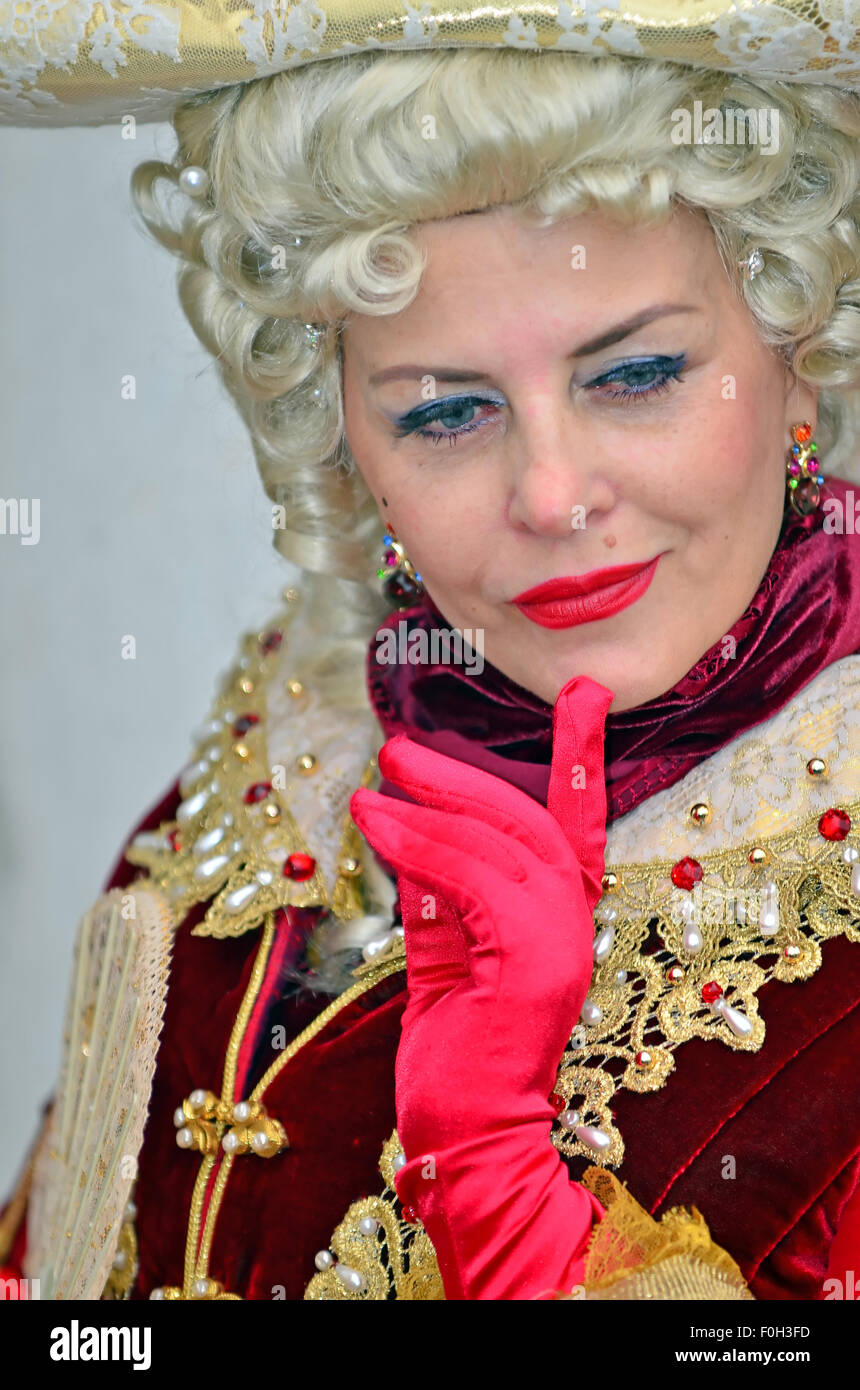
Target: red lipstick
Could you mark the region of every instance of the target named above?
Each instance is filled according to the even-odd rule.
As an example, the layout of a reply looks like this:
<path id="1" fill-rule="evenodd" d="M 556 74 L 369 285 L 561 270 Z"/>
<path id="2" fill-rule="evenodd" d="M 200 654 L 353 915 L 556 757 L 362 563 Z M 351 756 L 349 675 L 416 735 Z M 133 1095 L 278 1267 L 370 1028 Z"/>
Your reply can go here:
<path id="1" fill-rule="evenodd" d="M 596 570 L 577 576 L 552 579 L 520 594 L 510 601 L 529 619 L 547 628 L 564 628 L 604 619 L 631 605 L 644 595 L 650 585 L 661 555 L 651 561 Z"/>

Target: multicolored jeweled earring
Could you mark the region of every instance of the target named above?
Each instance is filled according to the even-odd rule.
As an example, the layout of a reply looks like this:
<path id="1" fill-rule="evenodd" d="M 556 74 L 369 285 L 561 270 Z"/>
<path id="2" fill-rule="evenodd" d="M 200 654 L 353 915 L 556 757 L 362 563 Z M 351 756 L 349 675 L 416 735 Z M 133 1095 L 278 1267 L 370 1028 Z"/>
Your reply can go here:
<path id="1" fill-rule="evenodd" d="M 418 601 L 425 592 L 421 576 L 415 570 L 396 536 L 393 528 L 389 527 L 383 538 L 385 549 L 381 557 L 382 565 L 377 571 L 377 577 L 383 581 L 382 589 L 385 596 L 404 608 Z"/>
<path id="2" fill-rule="evenodd" d="M 820 471 L 820 463 L 818 457 L 818 446 L 812 438 L 811 422 L 805 421 L 790 428 L 794 442 L 787 458 L 786 467 L 788 499 L 793 510 L 800 516 L 807 516 L 816 509 L 820 500 L 820 485 L 824 483 L 824 478 Z"/>

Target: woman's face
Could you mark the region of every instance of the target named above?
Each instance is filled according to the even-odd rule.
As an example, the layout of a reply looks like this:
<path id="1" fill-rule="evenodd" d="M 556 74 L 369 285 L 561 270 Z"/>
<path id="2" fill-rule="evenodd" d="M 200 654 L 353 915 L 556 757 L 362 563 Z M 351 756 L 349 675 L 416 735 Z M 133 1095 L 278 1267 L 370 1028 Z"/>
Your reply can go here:
<path id="1" fill-rule="evenodd" d="M 815 419 L 816 398 L 761 341 L 747 308 L 735 298 L 706 218 L 683 208 L 658 228 L 624 227 L 595 212 L 538 230 L 505 207 L 419 225 L 412 234 L 430 257 L 417 295 L 408 308 L 389 316 L 350 315 L 343 330 L 345 423 L 348 443 L 386 524 L 393 526 L 432 599 L 451 626 L 484 634 L 470 640 L 494 666 L 551 704 L 571 676 L 584 673 L 615 692 L 614 712 L 639 705 L 671 688 L 737 621 L 760 583 L 779 535 L 785 497 L 785 460 L 792 422 Z M 571 580 L 566 597 L 518 607 L 512 600 L 555 578 Z"/>

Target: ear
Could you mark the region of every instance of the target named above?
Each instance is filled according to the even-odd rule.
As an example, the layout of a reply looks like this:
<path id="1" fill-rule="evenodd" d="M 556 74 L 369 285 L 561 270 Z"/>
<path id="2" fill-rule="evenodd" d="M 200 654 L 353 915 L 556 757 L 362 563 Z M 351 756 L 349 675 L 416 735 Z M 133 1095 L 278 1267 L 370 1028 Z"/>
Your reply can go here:
<path id="1" fill-rule="evenodd" d="M 789 363 L 785 364 L 785 443 L 786 451 L 791 448 L 792 443 L 791 426 L 804 421 L 809 421 L 814 439 L 817 427 L 819 388 L 800 380 Z"/>

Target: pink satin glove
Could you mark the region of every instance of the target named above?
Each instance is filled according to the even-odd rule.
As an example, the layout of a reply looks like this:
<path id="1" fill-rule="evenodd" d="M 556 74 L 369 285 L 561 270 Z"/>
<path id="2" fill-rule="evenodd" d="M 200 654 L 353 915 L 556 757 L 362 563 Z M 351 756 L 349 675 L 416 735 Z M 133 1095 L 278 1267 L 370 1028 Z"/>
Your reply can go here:
<path id="1" fill-rule="evenodd" d="M 565 685 L 554 707 L 552 761 L 547 808 L 507 782 L 397 735 L 380 750 L 379 768 L 420 806 L 361 788 L 350 799 L 351 814 L 362 833 L 397 871 L 407 956 L 408 997 L 395 1073 L 398 1133 L 408 1161 L 396 1178 L 402 1206 L 415 1208 L 432 1238 L 448 1299 L 527 1299 L 567 1290 L 581 1281 L 587 1237 L 604 1210 L 590 1192 L 571 1179 L 549 1136 L 555 1111 L 549 1101 L 562 1053 L 580 1014 L 592 973 L 593 909 L 600 895 L 605 843 L 604 724 L 612 693 L 584 676 Z"/>

